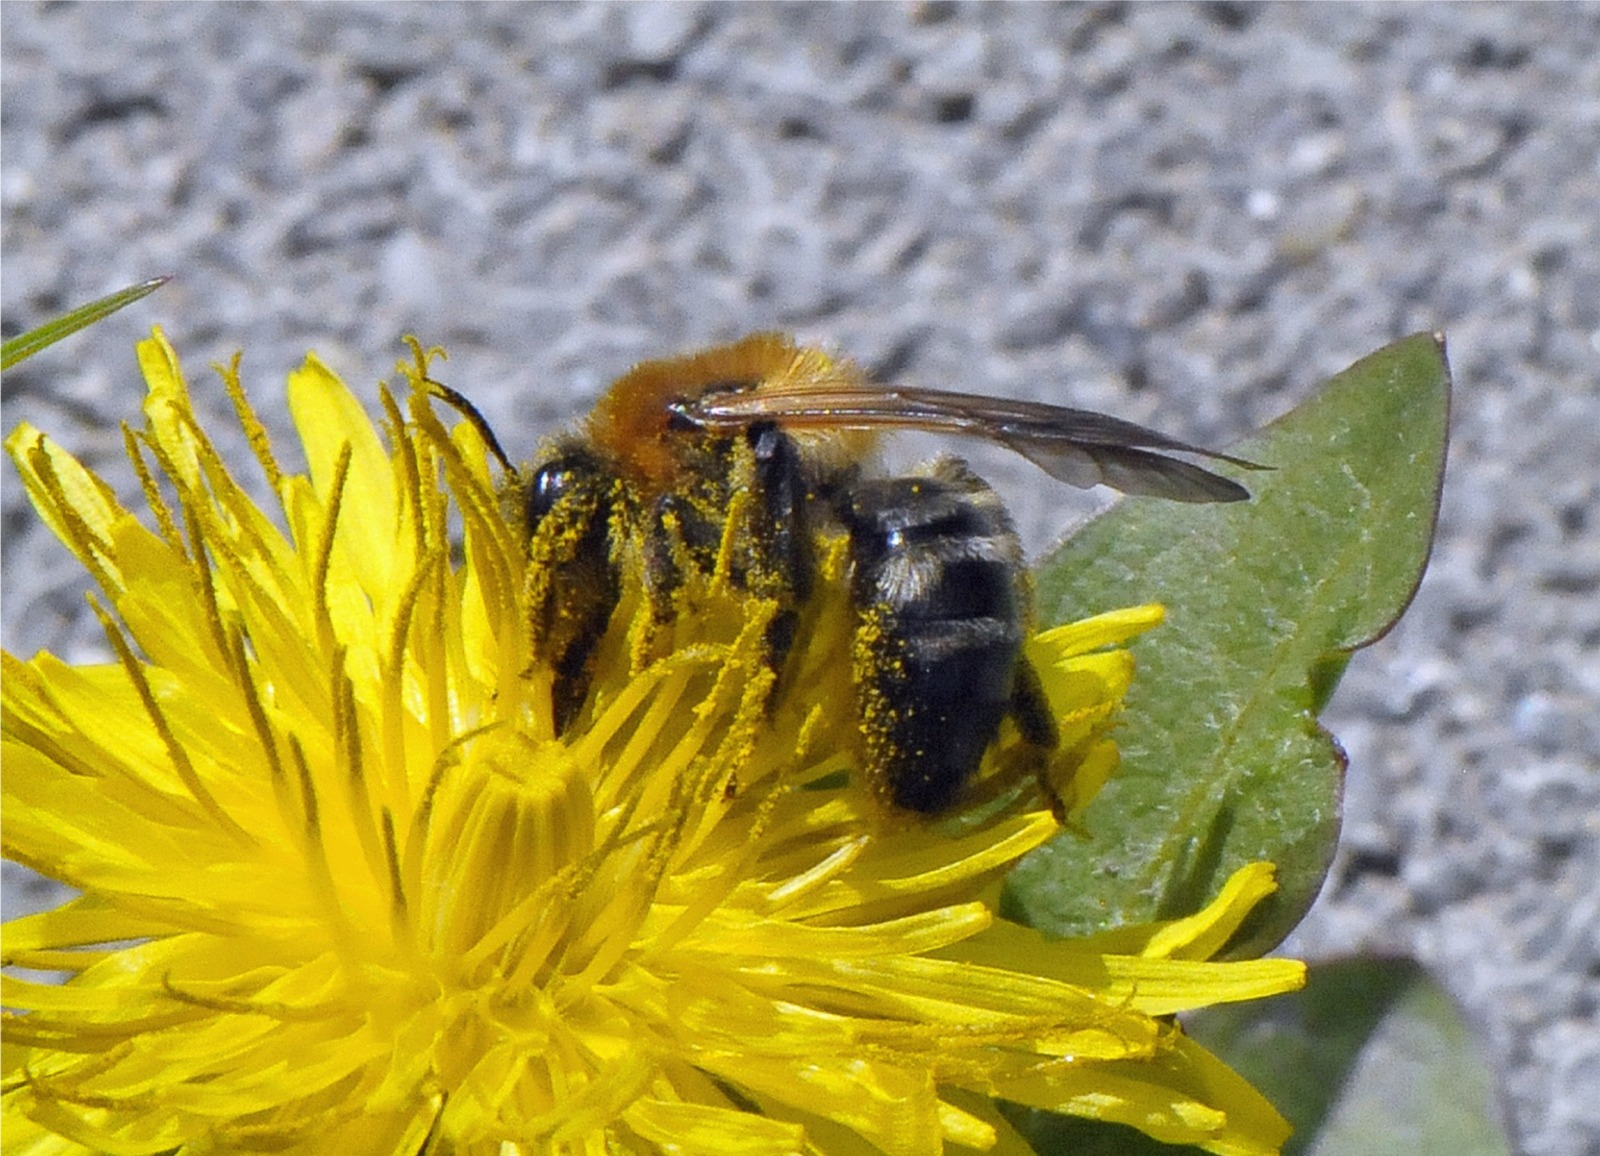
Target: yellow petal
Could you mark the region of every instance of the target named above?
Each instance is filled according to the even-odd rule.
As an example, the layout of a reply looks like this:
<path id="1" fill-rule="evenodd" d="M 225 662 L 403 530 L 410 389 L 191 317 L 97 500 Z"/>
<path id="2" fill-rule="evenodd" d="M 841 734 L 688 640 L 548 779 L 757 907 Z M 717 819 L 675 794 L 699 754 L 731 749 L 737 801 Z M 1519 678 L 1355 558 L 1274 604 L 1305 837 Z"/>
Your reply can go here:
<path id="1" fill-rule="evenodd" d="M 334 499 L 333 489 L 340 459 L 348 452 L 349 463 L 338 498 L 340 513 L 337 533 L 364 590 L 373 593 L 394 589 L 394 552 L 408 543 L 397 542 L 398 508 L 391 462 L 363 408 L 340 379 L 313 354 L 289 377 L 288 402 L 303 444 L 318 499 L 326 506 Z"/>

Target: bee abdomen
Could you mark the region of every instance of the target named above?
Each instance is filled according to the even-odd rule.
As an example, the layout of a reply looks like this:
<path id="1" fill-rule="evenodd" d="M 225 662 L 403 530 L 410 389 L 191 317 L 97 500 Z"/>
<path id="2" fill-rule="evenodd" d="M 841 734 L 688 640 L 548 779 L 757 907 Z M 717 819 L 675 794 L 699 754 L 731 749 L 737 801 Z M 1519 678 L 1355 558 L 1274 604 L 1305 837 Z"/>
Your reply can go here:
<path id="1" fill-rule="evenodd" d="M 867 773 L 897 806 L 924 812 L 941 811 L 956 802 L 1012 708 L 1026 615 L 1020 546 L 1009 518 L 994 492 L 961 464 L 947 459 L 925 476 L 861 483 L 852 488 L 839 511 L 851 534 L 853 595 L 860 615 L 855 641 L 856 689 Z"/>

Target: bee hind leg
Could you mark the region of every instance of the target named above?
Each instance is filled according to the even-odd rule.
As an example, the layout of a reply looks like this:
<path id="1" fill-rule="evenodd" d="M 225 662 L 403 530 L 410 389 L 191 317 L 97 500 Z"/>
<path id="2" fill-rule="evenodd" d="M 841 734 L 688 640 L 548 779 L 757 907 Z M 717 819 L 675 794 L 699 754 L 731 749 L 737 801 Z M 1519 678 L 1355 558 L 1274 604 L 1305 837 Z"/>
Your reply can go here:
<path id="1" fill-rule="evenodd" d="M 1023 738 L 1033 746 L 1054 750 L 1059 742 L 1059 731 L 1040 677 L 1032 663 L 1025 656 L 1018 659 L 1009 712 Z"/>
<path id="2" fill-rule="evenodd" d="M 1060 732 L 1037 670 L 1026 657 L 1019 657 L 1009 710 L 1009 714 L 1024 741 L 1037 750 L 1033 760 L 1038 785 L 1059 822 L 1066 823 L 1068 807 L 1051 777 L 1053 756 L 1059 744 Z"/>

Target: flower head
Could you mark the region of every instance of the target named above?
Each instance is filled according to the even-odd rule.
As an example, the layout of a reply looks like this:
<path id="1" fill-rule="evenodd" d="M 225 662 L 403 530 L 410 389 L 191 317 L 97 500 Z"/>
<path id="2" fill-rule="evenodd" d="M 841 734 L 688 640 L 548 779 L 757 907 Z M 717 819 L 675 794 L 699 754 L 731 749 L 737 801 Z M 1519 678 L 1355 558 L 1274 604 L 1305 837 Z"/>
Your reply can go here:
<path id="1" fill-rule="evenodd" d="M 805 650 L 790 657 L 780 694 L 764 643 L 775 606 L 715 574 L 689 582 L 663 625 L 628 578 L 615 628 L 601 642 L 586 710 L 558 736 L 550 722 L 553 673 L 531 649 L 527 603 L 540 578 L 523 533 L 503 514 L 478 433 L 444 428 L 429 406 L 420 349 L 404 400 L 383 393 L 387 447 L 343 385 L 314 357 L 289 378 L 289 399 L 310 470 L 285 471 L 244 399 L 235 365 L 224 372 L 284 527 L 246 496 L 196 421 L 174 352 L 159 334 L 139 347 L 148 387 L 145 429 L 126 438 L 155 521 L 149 529 L 56 443 L 24 426 L 6 443 L 41 514 L 93 576 L 113 662 L 90 668 L 5 656 L 5 854 L 80 890 L 80 898 L 6 926 L 6 965 L 69 973 L 61 986 L 7 976 L 4 1111 L 8 1152 L 939 1152 L 947 1142 L 987 1149 L 1011 1133 L 990 1097 L 1102 1118 L 1221 1153 L 1273 1152 L 1286 1130 L 1270 1106 L 1169 1022 L 1173 1011 L 1297 987 L 1298 964 L 1206 962 L 1271 883 L 1270 867 L 1242 871 L 1213 906 L 1189 920 L 1119 932 L 1115 942 L 1053 942 L 997 917 L 988 898 L 1001 873 L 1060 829 L 1029 780 L 1017 785 L 1018 736 L 1004 734 L 985 767 L 989 804 L 938 823 L 892 815 L 850 774 L 852 737 L 833 701 L 848 674 L 850 617 L 840 548 L 824 559 Z M 1147 607 L 1045 632 L 1032 645 L 1064 737 L 1048 777 L 1066 815 L 1077 813 L 1116 763 L 1109 731 L 1132 669 L 1118 643 L 1160 618 Z"/>

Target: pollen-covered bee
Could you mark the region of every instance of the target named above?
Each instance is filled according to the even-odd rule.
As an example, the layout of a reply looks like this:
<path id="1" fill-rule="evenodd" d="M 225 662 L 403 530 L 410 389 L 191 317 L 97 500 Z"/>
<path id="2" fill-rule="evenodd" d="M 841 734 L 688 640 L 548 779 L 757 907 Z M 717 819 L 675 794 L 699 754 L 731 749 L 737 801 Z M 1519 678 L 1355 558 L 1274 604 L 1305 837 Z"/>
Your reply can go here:
<path id="1" fill-rule="evenodd" d="M 552 721 L 558 734 L 575 724 L 590 694 L 593 660 L 618 608 L 626 565 L 641 575 L 651 604 L 665 617 L 687 569 L 725 566 L 735 583 L 779 607 L 766 631 L 766 658 L 780 673 L 817 580 L 820 543 L 846 536 L 849 596 L 855 615 L 851 662 L 859 766 L 880 795 L 899 808 L 931 814 L 955 805 L 1008 716 L 1029 744 L 1053 749 L 1056 729 L 1022 649 L 1031 619 L 1030 590 L 1016 530 L 996 493 L 957 459 L 943 458 L 907 477 L 870 477 L 863 465 L 873 429 L 923 429 L 983 438 L 1010 447 L 1064 482 L 1196 502 L 1236 501 L 1249 496 L 1237 483 L 1170 455 L 1179 452 L 1246 464 L 1108 416 L 1050 405 L 871 384 L 854 365 L 776 334 L 757 334 L 726 346 L 637 366 L 611 385 L 577 433 L 560 440 L 518 482 L 516 494 L 542 577 L 531 610 L 535 648 L 553 672 Z M 726 532 L 735 508 L 744 521 L 736 534 Z"/>

